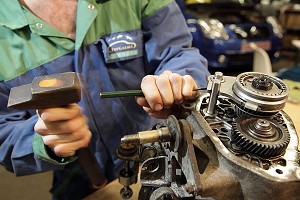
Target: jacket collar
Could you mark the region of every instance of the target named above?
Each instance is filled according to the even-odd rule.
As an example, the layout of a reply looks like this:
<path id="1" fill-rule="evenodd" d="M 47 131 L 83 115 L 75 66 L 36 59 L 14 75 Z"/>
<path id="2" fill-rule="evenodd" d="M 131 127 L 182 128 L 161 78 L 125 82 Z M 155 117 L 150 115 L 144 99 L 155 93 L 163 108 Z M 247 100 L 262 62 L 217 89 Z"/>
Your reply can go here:
<path id="1" fill-rule="evenodd" d="M 5 26 L 11 29 L 16 29 L 21 28 L 29 24 L 24 13 L 22 9 L 21 5 L 18 0 L 0 0 L 1 5 L 0 8 L 0 25 Z"/>
<path id="2" fill-rule="evenodd" d="M 29 24 L 25 15 L 23 11 L 22 6 L 19 2 L 18 0 L 0 0 L 0 25 L 5 26 L 11 29 L 18 29 L 23 27 Z M 104 3 L 111 0 L 96 0 L 97 3 Z"/>

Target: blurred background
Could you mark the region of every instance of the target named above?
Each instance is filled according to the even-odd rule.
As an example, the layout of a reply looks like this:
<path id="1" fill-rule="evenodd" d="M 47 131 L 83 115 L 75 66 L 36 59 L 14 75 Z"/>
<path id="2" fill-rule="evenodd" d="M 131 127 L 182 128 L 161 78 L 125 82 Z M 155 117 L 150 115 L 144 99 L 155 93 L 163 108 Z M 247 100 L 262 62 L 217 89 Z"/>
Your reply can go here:
<path id="1" fill-rule="evenodd" d="M 279 77 L 286 80 L 291 87 L 292 94 L 290 100 L 297 104 L 300 100 L 300 68 L 299 64 L 300 40 L 300 1 L 284 0 L 196 0 L 176 0 L 184 15 L 187 23 L 193 36 L 193 46 L 199 49 L 201 53 L 208 59 L 209 72 L 221 71 L 225 75 L 236 75 L 242 72 L 257 70 L 266 70 Z M 21 200 L 52 199 L 49 191 L 51 187 L 52 176 L 51 172 L 23 177 L 17 177 L 0 166 L 0 191 L 1 195 L 0 199 L 7 200 L 23 199 Z M 255 62 L 255 53 L 258 52 L 258 62 Z"/>
<path id="2" fill-rule="evenodd" d="M 276 0 L 194 0 L 176 0 L 183 12 L 193 37 L 193 46 L 199 49 L 201 53 L 208 59 L 208 67 L 211 72 L 218 71 L 231 74 L 247 71 L 252 71 L 254 63 L 254 50 L 250 44 L 253 43 L 260 48 L 266 51 L 271 62 L 273 72 L 277 72 L 283 68 L 288 68 L 296 66 L 299 52 L 299 44 L 298 44 L 300 37 L 300 1 Z M 266 67 L 262 64 L 261 68 Z"/>

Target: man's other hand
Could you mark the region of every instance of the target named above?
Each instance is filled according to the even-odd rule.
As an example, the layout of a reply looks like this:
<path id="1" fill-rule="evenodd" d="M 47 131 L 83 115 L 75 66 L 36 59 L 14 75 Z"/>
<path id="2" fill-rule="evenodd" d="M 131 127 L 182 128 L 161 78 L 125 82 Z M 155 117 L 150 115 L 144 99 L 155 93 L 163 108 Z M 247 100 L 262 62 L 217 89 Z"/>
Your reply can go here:
<path id="1" fill-rule="evenodd" d="M 88 147 L 92 135 L 88 126 L 86 117 L 81 113 L 80 107 L 76 104 L 70 104 L 70 105 L 63 107 L 44 109 L 37 110 L 38 116 L 38 120 L 34 128 L 35 132 L 41 135 L 44 143 L 46 145 L 53 150 L 56 155 L 63 157 L 73 156 L 77 150 L 81 148 Z"/>

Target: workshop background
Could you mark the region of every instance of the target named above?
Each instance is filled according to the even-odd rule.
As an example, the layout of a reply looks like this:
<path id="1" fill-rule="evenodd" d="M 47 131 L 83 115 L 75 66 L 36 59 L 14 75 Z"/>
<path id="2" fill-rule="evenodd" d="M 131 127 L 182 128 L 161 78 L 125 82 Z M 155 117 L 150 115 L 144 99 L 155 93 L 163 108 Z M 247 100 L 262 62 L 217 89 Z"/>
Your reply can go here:
<path id="1" fill-rule="evenodd" d="M 220 71 L 227 75 L 236 75 L 242 72 L 255 70 L 255 58 L 253 53 L 258 47 L 268 54 L 263 54 L 266 61 L 260 61 L 265 64 L 258 67 L 271 70 L 274 75 L 287 80 L 289 85 L 293 88 L 290 95 L 290 101 L 296 104 L 300 107 L 300 66 L 299 62 L 300 42 L 300 1 L 284 0 L 256 0 L 251 1 L 253 4 L 249 4 L 250 1 L 236 1 L 237 2 L 244 2 L 239 9 L 231 7 L 231 11 L 227 16 L 225 10 L 229 9 L 227 5 L 229 0 L 177 0 L 187 20 L 187 23 L 194 37 L 193 46 L 199 48 L 202 54 L 207 58 L 210 72 Z M 15 175 L 6 171 L 1 165 L 0 168 L 0 200 L 15 200 L 19 199 L 26 200 L 43 200 L 52 199 L 49 190 L 51 187 L 52 173 L 48 172 L 40 174 L 22 177 L 15 177 Z M 245 18 L 244 13 L 251 17 Z M 232 11 L 242 11 L 238 14 Z M 212 20 L 207 19 L 208 15 Z"/>

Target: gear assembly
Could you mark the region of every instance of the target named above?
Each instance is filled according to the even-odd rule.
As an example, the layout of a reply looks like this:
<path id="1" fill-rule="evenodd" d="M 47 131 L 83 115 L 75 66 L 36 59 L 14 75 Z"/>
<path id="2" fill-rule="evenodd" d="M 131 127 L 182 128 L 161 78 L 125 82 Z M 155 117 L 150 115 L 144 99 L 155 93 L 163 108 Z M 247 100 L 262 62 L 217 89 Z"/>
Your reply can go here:
<path id="1" fill-rule="evenodd" d="M 269 75 L 256 72 L 247 72 L 240 74 L 236 77 L 230 76 L 224 76 L 221 72 L 217 72 L 208 78 L 208 86 L 195 101 L 183 103 L 180 117 L 170 116 L 164 124 L 157 124 L 155 128 L 135 134 L 123 136 L 116 155 L 126 163 L 119 176 L 119 181 L 123 186 L 120 194 L 123 199 L 129 199 L 132 195 L 131 185 L 137 182 L 139 176 L 141 187 L 138 196 L 139 200 L 148 199 L 152 200 L 167 199 L 239 199 L 257 199 L 261 200 L 270 199 L 300 199 L 300 173 L 298 143 L 298 137 L 294 126 L 290 118 L 283 110 L 288 97 L 288 87 L 282 80 Z"/>

